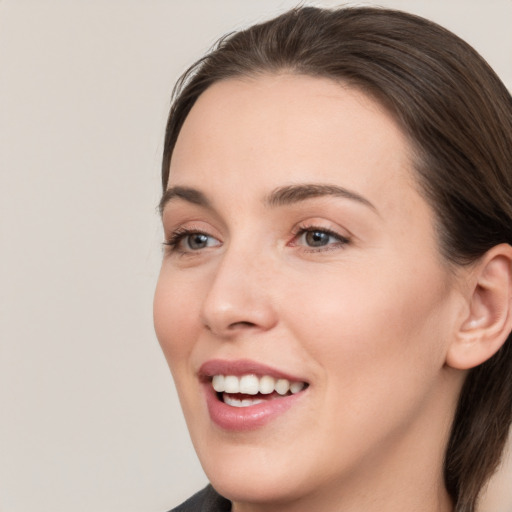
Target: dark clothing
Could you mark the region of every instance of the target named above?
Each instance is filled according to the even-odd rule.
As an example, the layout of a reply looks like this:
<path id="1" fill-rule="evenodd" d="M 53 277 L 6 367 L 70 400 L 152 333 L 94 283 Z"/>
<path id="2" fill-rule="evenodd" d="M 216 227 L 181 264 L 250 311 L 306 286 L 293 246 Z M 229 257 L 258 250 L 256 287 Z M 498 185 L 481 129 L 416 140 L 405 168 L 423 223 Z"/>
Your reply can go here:
<path id="1" fill-rule="evenodd" d="M 171 510 L 170 512 L 231 512 L 231 502 L 218 494 L 210 484 L 208 486 L 194 495 L 186 501 L 177 507 Z"/>

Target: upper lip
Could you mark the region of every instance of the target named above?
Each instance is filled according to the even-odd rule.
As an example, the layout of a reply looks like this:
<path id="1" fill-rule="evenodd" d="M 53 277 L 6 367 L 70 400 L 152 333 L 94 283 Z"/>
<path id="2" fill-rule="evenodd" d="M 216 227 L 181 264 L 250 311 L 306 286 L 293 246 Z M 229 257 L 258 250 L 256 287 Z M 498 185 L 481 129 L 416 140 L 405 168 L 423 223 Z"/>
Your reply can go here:
<path id="1" fill-rule="evenodd" d="M 255 361 L 245 359 L 233 360 L 212 359 L 207 361 L 200 366 L 198 373 L 201 378 L 205 379 L 209 379 L 215 375 L 229 375 L 240 376 L 248 374 L 254 374 L 258 376 L 262 376 L 266 375 L 274 377 L 276 379 L 286 379 L 292 382 L 308 382 L 301 377 L 295 376 L 272 367 Z"/>

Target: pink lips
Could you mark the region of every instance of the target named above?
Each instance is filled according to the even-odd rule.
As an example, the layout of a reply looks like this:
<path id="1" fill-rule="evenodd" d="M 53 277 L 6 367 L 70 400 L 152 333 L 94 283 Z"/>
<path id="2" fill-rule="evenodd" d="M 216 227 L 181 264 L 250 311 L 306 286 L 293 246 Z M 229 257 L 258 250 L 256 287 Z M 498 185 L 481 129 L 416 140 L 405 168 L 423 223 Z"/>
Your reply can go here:
<path id="1" fill-rule="evenodd" d="M 303 391 L 292 395 L 287 395 L 277 398 L 273 397 L 269 398 L 262 403 L 240 408 L 229 406 L 219 399 L 211 383 L 211 377 L 219 374 L 240 376 L 246 374 L 254 374 L 258 376 L 268 375 L 278 379 L 279 378 L 303 382 L 302 378 L 291 375 L 263 364 L 248 360 L 227 361 L 218 359 L 208 361 L 200 367 L 198 374 L 202 382 L 209 414 L 211 419 L 215 424 L 223 429 L 233 431 L 247 431 L 259 428 L 281 415 L 293 406 L 304 395 Z"/>

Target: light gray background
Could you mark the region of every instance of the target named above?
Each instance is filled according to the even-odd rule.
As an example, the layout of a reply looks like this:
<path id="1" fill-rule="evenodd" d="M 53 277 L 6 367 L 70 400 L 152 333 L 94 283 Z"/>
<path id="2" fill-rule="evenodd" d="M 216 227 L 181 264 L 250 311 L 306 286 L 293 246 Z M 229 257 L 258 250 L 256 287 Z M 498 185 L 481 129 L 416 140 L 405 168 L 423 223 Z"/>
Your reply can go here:
<path id="1" fill-rule="evenodd" d="M 158 215 L 160 153 L 171 88 L 179 74 L 225 32 L 271 16 L 298 2 L 269 0 L 148 0 L 0 0 L 0 512 L 134 511 L 163 512 L 202 486 L 206 480 L 193 453 L 168 371 L 152 328 L 152 294 L 158 272 L 161 236 Z M 477 47 L 511 88 L 512 78 L 512 0 L 382 0 L 376 3 L 422 14 L 450 28 Z M 509 512 L 512 508 L 511 472 L 505 468 L 486 498 L 484 512 Z M 320 1 L 319 5 L 334 5 L 340 2 Z"/>

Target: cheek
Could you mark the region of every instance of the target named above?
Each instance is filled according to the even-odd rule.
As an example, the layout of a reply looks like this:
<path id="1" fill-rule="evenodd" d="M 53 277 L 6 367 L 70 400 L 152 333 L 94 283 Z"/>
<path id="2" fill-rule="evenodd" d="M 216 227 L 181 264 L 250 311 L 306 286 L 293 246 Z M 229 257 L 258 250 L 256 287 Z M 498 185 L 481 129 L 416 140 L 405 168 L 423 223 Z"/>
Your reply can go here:
<path id="1" fill-rule="evenodd" d="M 170 368 L 174 375 L 180 364 L 184 362 L 193 347 L 191 340 L 198 327 L 198 314 L 192 309 L 199 301 L 194 290 L 184 285 L 175 275 L 171 275 L 163 267 L 159 277 L 154 297 L 153 312 L 155 331 Z"/>
<path id="2" fill-rule="evenodd" d="M 390 272 L 388 276 L 383 270 L 373 272 L 366 267 L 365 272 L 339 272 L 338 278 L 319 279 L 302 290 L 298 288 L 288 295 L 288 322 L 294 333 L 307 350 L 311 360 L 320 362 L 329 379 L 342 381 L 346 385 L 366 380 L 379 379 L 384 386 L 386 376 L 395 376 L 389 382 L 394 382 L 401 377 L 415 379 L 415 373 L 434 373 L 444 364 L 444 349 L 450 326 L 450 297 L 441 275 L 433 270 L 428 280 L 404 271 L 401 276 Z M 304 301 L 304 289 L 308 290 L 309 300 Z"/>
<path id="3" fill-rule="evenodd" d="M 367 275 L 368 280 L 344 280 L 346 287 L 333 286 L 332 291 L 319 293 L 316 287 L 309 290 L 313 296 L 306 307 L 298 297 L 289 305 L 295 312 L 288 317 L 289 325 L 293 323 L 294 336 L 306 351 L 308 360 L 314 362 L 318 377 L 318 396 L 322 397 L 326 419 L 323 424 L 324 437 L 333 440 L 324 457 L 331 457 L 329 450 L 334 450 L 340 458 L 346 455 L 345 450 L 357 456 L 368 445 L 396 437 L 421 414 L 422 409 L 435 402 L 443 389 L 439 381 L 444 361 L 444 340 L 448 339 L 450 320 L 449 298 L 441 286 L 431 287 L 409 279 L 400 284 L 395 280 L 395 293 L 389 293 L 390 285 L 376 275 Z M 358 440 L 362 434 L 366 441 L 366 445 L 339 443 L 339 438 Z M 301 296 L 297 292 L 289 297 Z M 332 448 L 339 445 L 339 450 Z"/>

